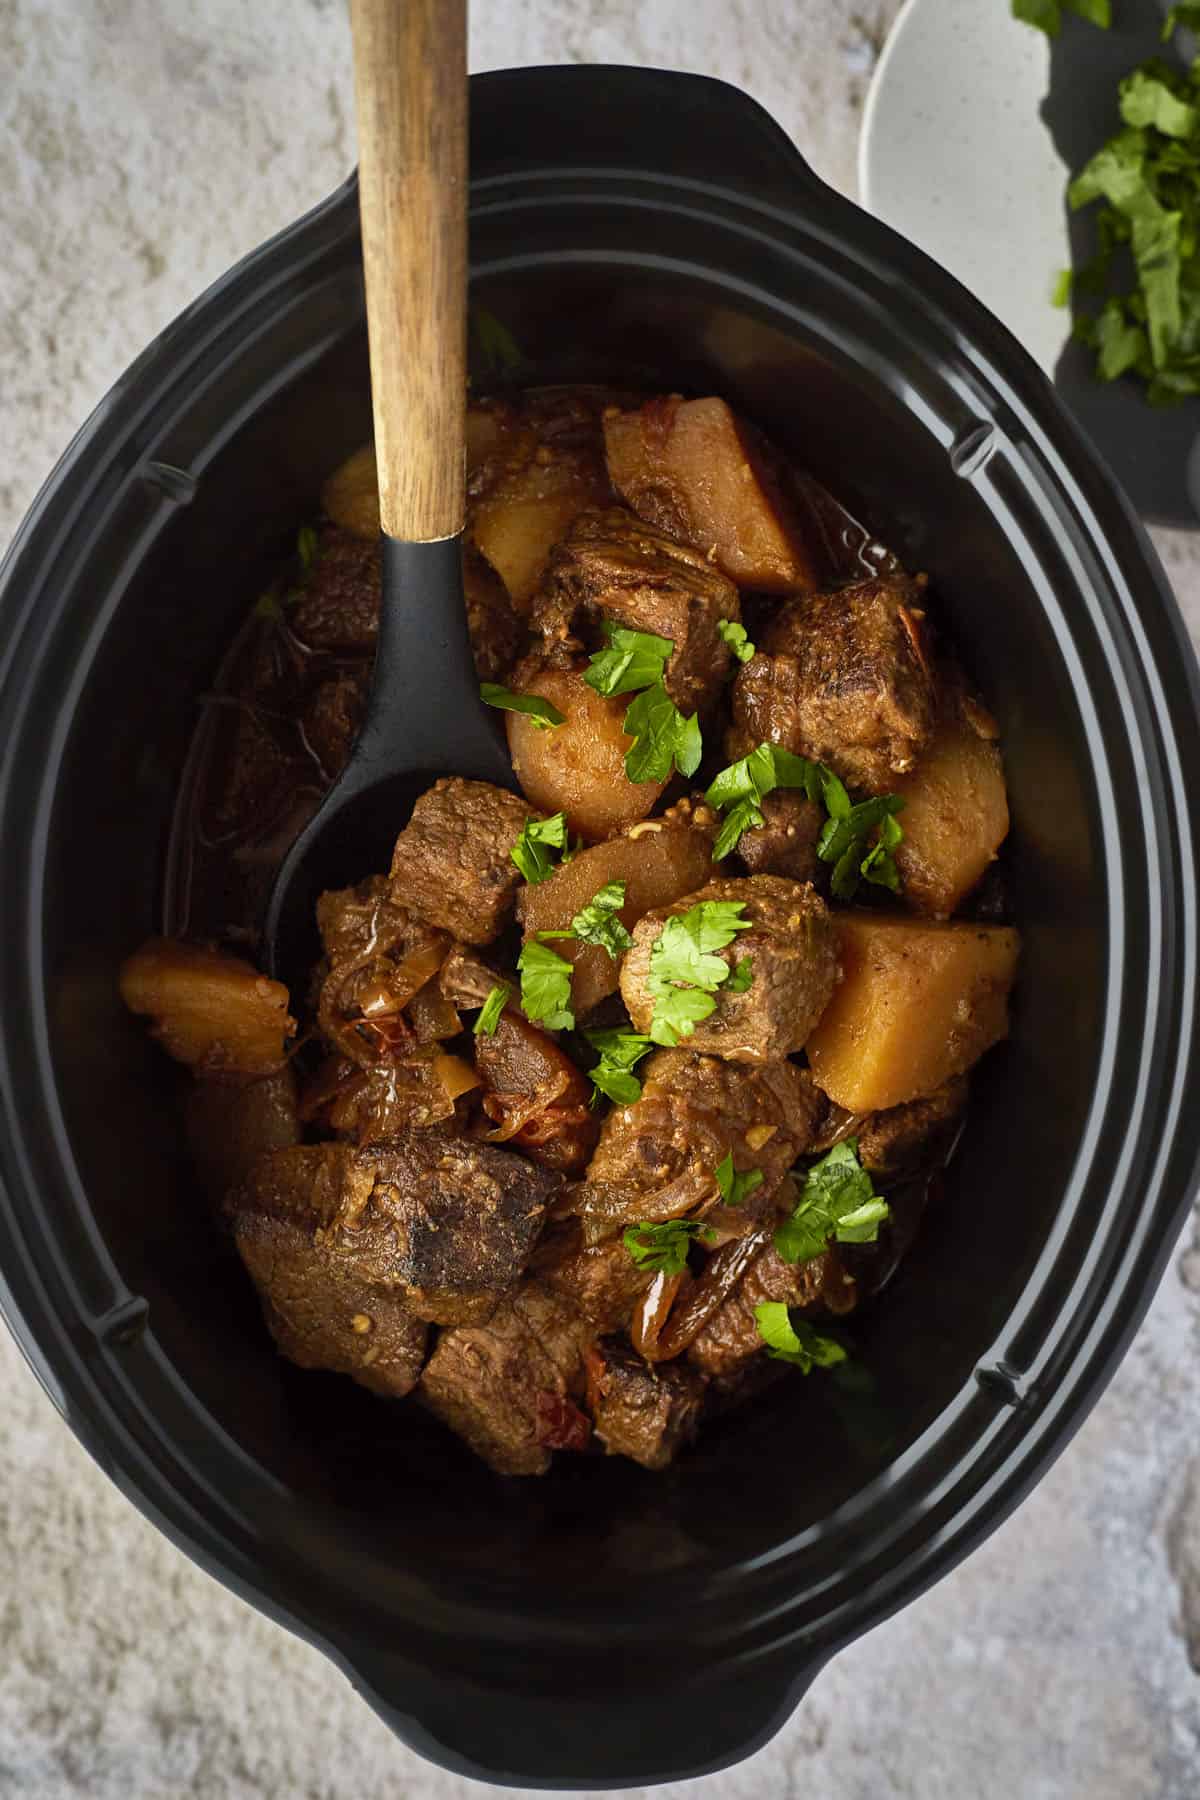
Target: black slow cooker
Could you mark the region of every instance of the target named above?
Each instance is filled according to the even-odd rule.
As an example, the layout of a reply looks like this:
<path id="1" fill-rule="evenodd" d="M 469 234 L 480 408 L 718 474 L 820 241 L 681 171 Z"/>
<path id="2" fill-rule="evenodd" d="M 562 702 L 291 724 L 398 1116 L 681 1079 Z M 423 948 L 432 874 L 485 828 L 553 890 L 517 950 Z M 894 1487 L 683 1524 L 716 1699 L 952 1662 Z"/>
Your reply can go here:
<path id="1" fill-rule="evenodd" d="M 1196 876 L 1188 792 L 1200 768 L 1196 667 L 1168 589 L 1138 522 L 1021 346 L 945 273 L 815 179 L 767 116 L 737 91 L 707 80 L 614 67 L 491 74 L 473 81 L 472 277 L 478 297 L 515 332 L 531 379 L 619 377 L 726 395 L 788 446 L 916 569 L 929 570 L 942 612 L 1002 726 L 1014 823 L 1006 873 L 1025 948 L 1011 1040 L 980 1069 L 971 1121 L 940 1202 L 892 1288 L 858 1327 L 855 1380 L 790 1380 L 718 1423 L 665 1475 L 616 1459 L 564 1459 L 539 1483 L 495 1478 L 423 1414 L 283 1364 L 263 1332 L 249 1286 L 192 1190 L 173 1108 L 176 1077 L 118 1003 L 116 965 L 161 919 L 165 841 L 196 706 L 234 630 L 336 463 L 370 434 L 360 252 L 353 182 L 220 280 L 143 354 L 85 426 L 36 501 L 0 576 L 0 1295 L 8 1322 L 71 1428 L 138 1506 L 209 1572 L 332 1655 L 401 1737 L 444 1765 L 503 1783 L 614 1787 L 701 1773 L 749 1753 L 776 1730 L 828 1657 L 942 1575 L 1005 1516 L 1060 1451 L 1108 1379 L 1144 1312 L 1181 1226 L 1197 1173 Z"/>

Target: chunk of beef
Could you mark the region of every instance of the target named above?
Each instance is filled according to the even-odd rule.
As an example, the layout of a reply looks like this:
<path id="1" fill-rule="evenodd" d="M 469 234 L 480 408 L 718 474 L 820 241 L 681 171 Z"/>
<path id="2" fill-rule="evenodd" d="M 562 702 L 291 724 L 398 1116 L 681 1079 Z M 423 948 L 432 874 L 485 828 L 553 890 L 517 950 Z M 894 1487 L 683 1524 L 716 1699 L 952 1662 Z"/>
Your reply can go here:
<path id="1" fill-rule="evenodd" d="M 524 623 L 514 610 L 503 581 L 470 541 L 463 541 L 463 584 L 468 626 L 477 674 L 481 681 L 501 681 L 523 652 L 527 635 Z"/>
<path id="2" fill-rule="evenodd" d="M 536 606 L 534 622 L 549 653 L 560 661 L 584 647 L 578 631 L 590 625 L 593 638 L 600 618 L 621 626 L 670 639 L 675 647 L 665 667 L 664 684 L 675 704 L 686 714 L 706 709 L 720 694 L 729 671 L 731 654 L 717 630 L 719 620 L 741 621 L 739 592 L 706 558 L 621 509 L 583 513 L 550 557 L 548 583 Z"/>
<path id="3" fill-rule="evenodd" d="M 635 412 L 609 411 L 604 420 L 608 469 L 615 486 L 640 517 L 694 546 L 741 586 L 775 593 L 814 588 L 821 578 L 821 531 L 760 433 L 734 414 L 725 401 L 714 397 L 685 401 L 678 395 L 654 398 Z"/>
<path id="4" fill-rule="evenodd" d="M 439 1053 L 435 1048 L 413 1045 L 400 1054 L 383 1056 L 362 1066 L 336 1055 L 321 1066 L 306 1087 L 300 1104 L 305 1121 L 354 1138 L 360 1144 L 374 1143 L 412 1130 L 453 1132 L 458 1108 L 439 1074 Z"/>
<path id="5" fill-rule="evenodd" d="M 585 1167 L 599 1132 L 599 1120 L 590 1105 L 591 1086 L 571 1060 L 546 1033 L 537 1029 L 515 1010 L 504 1012 L 493 1032 L 475 1038 L 475 1065 L 487 1088 L 483 1103 L 484 1112 L 497 1124 L 492 1140 L 508 1143 L 544 1166 L 574 1175 Z"/>
<path id="6" fill-rule="evenodd" d="M 631 1106 L 615 1107 L 603 1123 L 600 1141 L 588 1170 L 588 1183 L 612 1183 L 650 1194 L 692 1172 L 709 1178 L 728 1153 L 738 1173 L 759 1169 L 764 1180 L 744 1201 L 747 1217 L 756 1218 L 769 1210 L 788 1171 L 808 1146 L 823 1102 L 806 1071 L 787 1061 L 756 1065 L 740 1064 L 682 1049 L 657 1051 L 638 1070 L 643 1084 L 642 1097 Z"/>
<path id="7" fill-rule="evenodd" d="M 332 781 L 344 767 L 364 716 L 368 683 L 368 670 L 364 666 L 332 675 L 317 685 L 306 700 L 300 724 L 308 747 L 319 763 L 328 781 Z"/>
<path id="8" fill-rule="evenodd" d="M 322 528 L 314 561 L 306 583 L 288 610 L 288 625 L 295 636 L 312 649 L 349 652 L 373 652 L 377 632 L 382 580 L 378 539 L 366 540 L 333 523 Z"/>
<path id="9" fill-rule="evenodd" d="M 512 975 L 502 975 L 475 953 L 460 944 L 455 944 L 447 956 L 439 975 L 439 984 L 442 992 L 453 1004 L 461 1009 L 480 1007 L 485 1003 L 494 987 L 505 981 L 516 994 L 516 983 Z"/>
<path id="10" fill-rule="evenodd" d="M 617 1331 L 626 1328 L 634 1309 L 651 1283 L 652 1275 L 638 1268 L 619 1237 L 595 1246 L 585 1246 L 573 1221 L 548 1234 L 535 1255 L 534 1268 L 539 1280 L 565 1298 L 600 1331 Z"/>
<path id="11" fill-rule="evenodd" d="M 353 1267 L 362 1280 L 403 1296 L 410 1310 L 432 1323 L 453 1324 L 487 1318 L 502 1294 L 515 1286 L 541 1230 L 548 1201 L 557 1189 L 555 1179 L 521 1158 L 487 1146 L 415 1132 L 367 1146 L 325 1145 L 282 1152 L 260 1160 L 241 1188 L 241 1203 L 252 1206 L 260 1187 L 291 1176 L 290 1158 L 314 1170 L 326 1217 L 321 1240 L 328 1256 Z"/>
<path id="12" fill-rule="evenodd" d="M 702 1410 L 706 1383 L 702 1373 L 680 1362 L 650 1366 L 618 1338 L 600 1340 L 587 1352 L 587 1403 L 597 1437 L 603 1441 L 609 1454 L 624 1455 L 653 1471 L 669 1466 L 678 1450 L 694 1437 Z"/>
<path id="13" fill-rule="evenodd" d="M 666 907 L 646 914 L 633 929 L 633 946 L 622 961 L 620 989 L 636 1031 L 649 1033 L 655 1006 L 651 985 L 651 957 L 667 920 L 706 902 L 741 902 L 751 926 L 718 954 L 732 967 L 749 958 L 752 979 L 744 991 L 731 991 L 728 983 L 717 990 L 715 1011 L 697 1023 L 688 1041 L 694 1049 L 738 1061 L 761 1062 L 779 1059 L 801 1049 L 829 1001 L 839 976 L 837 937 L 827 908 L 812 886 L 769 875 L 756 875 L 741 879 L 719 879 Z"/>
<path id="14" fill-rule="evenodd" d="M 830 592 L 800 596 L 783 605 L 759 639 L 757 655 L 738 672 L 732 691 L 733 729 L 729 746 L 736 754 L 766 741 L 828 764 L 846 783 L 874 794 L 888 791 L 896 777 L 910 771 L 934 730 L 934 691 L 925 639 L 922 580 L 882 576 Z"/>
<path id="15" fill-rule="evenodd" d="M 238 1251 L 260 1294 L 265 1320 L 281 1352 L 298 1366 L 344 1373 L 379 1394 L 399 1397 L 416 1385 L 424 1357 L 427 1326 L 413 1314 L 401 1292 L 374 1280 L 330 1236 L 343 1203 L 343 1174 L 347 1153 L 339 1146 L 290 1147 L 261 1157 L 229 1195 L 227 1206 Z"/>
<path id="16" fill-rule="evenodd" d="M 531 811 L 524 800 L 491 784 L 452 777 L 440 779 L 418 799 L 409 822 L 396 841 L 390 877 L 392 900 L 470 944 L 483 945 L 495 940 L 511 916 L 521 877 L 509 854 Z"/>
<path id="17" fill-rule="evenodd" d="M 591 1431 L 578 1405 L 584 1390 L 583 1354 L 595 1331 L 568 1303 L 535 1281 L 526 1280 L 515 1293 L 503 1301 L 486 1324 L 443 1331 L 421 1378 L 419 1393 L 425 1404 L 499 1474 L 536 1475 L 547 1471 L 554 1448 L 585 1448 Z"/>
<path id="18" fill-rule="evenodd" d="M 688 1348 L 688 1359 L 711 1377 L 726 1382 L 739 1378 L 748 1362 L 765 1348 L 755 1318 L 755 1306 L 768 1301 L 782 1302 L 803 1312 L 844 1314 L 854 1309 L 858 1296 L 855 1282 L 847 1273 L 836 1245 L 821 1256 L 792 1265 L 785 1262 L 770 1244 L 757 1257 L 731 1295 L 705 1325 Z"/>
<path id="19" fill-rule="evenodd" d="M 824 810 L 799 791 L 781 789 L 767 795 L 761 804 L 764 823 L 743 833 L 737 845 L 737 853 L 750 874 L 769 874 L 800 882 L 812 882 L 818 870 L 817 842 L 825 822 Z"/>
<path id="20" fill-rule="evenodd" d="M 966 1076 L 953 1077 L 926 1099 L 910 1102 L 870 1115 L 858 1133 L 859 1162 L 886 1183 L 938 1167 L 945 1160 L 963 1120 L 968 1096 L 968 1082 Z"/>
<path id="21" fill-rule="evenodd" d="M 317 901 L 317 920 L 327 963 L 318 998 L 318 1020 L 322 1033 L 340 1053 L 363 1066 L 411 1047 L 415 1036 L 402 1012 L 413 995 L 437 974 L 447 948 L 447 936 L 391 898 L 387 878 L 377 875 L 349 889 L 327 891 Z"/>
<path id="22" fill-rule="evenodd" d="M 295 1076 L 290 1062 L 275 1074 L 247 1082 L 199 1081 L 191 1087 L 185 1101 L 185 1133 L 191 1158 L 203 1187 L 213 1203 L 219 1203 L 230 1186 L 247 1173 L 261 1154 L 299 1144 L 301 1135 Z"/>

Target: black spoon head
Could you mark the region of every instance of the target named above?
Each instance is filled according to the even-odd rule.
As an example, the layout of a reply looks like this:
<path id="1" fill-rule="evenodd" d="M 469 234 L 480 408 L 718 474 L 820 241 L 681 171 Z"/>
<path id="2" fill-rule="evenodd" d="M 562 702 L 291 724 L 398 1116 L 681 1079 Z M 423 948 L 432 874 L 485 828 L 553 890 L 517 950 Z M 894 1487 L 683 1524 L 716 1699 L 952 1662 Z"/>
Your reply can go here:
<path id="1" fill-rule="evenodd" d="M 348 764 L 320 808 L 289 850 L 276 878 L 264 919 L 263 948 L 267 971 L 296 992 L 320 954 L 315 912 L 320 893 L 390 869 L 394 844 L 417 799 L 439 776 L 458 775 L 512 789 L 515 783 L 499 716 L 481 701 L 467 625 L 461 574 L 461 540 L 457 537 L 424 545 L 383 537 L 383 588 L 378 643 L 366 716 Z"/>

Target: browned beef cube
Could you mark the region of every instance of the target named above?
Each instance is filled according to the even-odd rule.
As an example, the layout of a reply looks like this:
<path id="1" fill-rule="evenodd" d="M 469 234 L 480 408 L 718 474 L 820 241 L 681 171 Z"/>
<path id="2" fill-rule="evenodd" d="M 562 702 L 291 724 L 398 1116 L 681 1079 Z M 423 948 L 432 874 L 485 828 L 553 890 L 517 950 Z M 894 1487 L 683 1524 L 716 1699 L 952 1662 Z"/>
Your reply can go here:
<path id="1" fill-rule="evenodd" d="M 452 777 L 440 779 L 419 798 L 408 823 L 396 841 L 391 872 L 391 891 L 394 901 L 472 945 L 484 945 L 494 940 L 511 918 L 520 875 L 509 854 L 531 812 L 525 800 L 490 784 Z"/>
<path id="2" fill-rule="evenodd" d="M 678 1450 L 695 1435 L 703 1405 L 706 1382 L 703 1374 L 679 1361 L 650 1366 L 619 1339 L 607 1338 L 587 1351 L 587 1403 L 597 1437 L 603 1441 L 609 1454 L 625 1455 L 650 1470 L 661 1470 L 670 1464 Z"/>
<path id="3" fill-rule="evenodd" d="M 330 781 L 344 768 L 364 714 L 368 681 L 366 666 L 356 669 L 346 670 L 323 681 L 315 688 L 306 701 L 301 721 L 305 739 Z"/>
<path id="4" fill-rule="evenodd" d="M 887 1182 L 939 1166 L 951 1148 L 962 1121 L 968 1097 L 968 1081 L 964 1075 L 953 1078 L 927 1098 L 872 1114 L 858 1133 L 858 1152 L 861 1165 Z"/>
<path id="5" fill-rule="evenodd" d="M 452 1003 L 461 1009 L 480 1007 L 485 1003 L 494 987 L 506 981 L 515 997 L 518 984 L 513 976 L 499 973 L 480 957 L 460 944 L 455 944 L 448 954 L 439 974 L 439 985 L 442 992 Z"/>
<path id="6" fill-rule="evenodd" d="M 523 652 L 527 634 L 523 623 L 514 610 L 503 582 L 470 541 L 463 541 L 463 584 L 468 626 L 477 674 L 481 681 L 501 681 Z"/>
<path id="7" fill-rule="evenodd" d="M 743 1202 L 748 1219 L 769 1211 L 779 1188 L 798 1157 L 807 1149 L 823 1102 L 807 1071 L 785 1061 L 755 1065 L 736 1063 L 686 1050 L 664 1050 L 654 1053 L 638 1071 L 643 1084 L 642 1097 L 631 1106 L 615 1107 L 604 1121 L 600 1142 L 588 1170 L 588 1183 L 608 1183 L 651 1194 L 691 1171 L 709 1177 L 729 1153 L 738 1173 L 759 1169 L 764 1180 Z"/>
<path id="8" fill-rule="evenodd" d="M 738 1378 L 751 1358 L 757 1357 L 764 1348 L 755 1318 L 755 1306 L 772 1300 L 804 1311 L 844 1314 L 852 1310 L 858 1298 L 855 1280 L 848 1275 L 835 1245 L 818 1257 L 789 1266 L 770 1245 L 759 1254 L 735 1290 L 692 1341 L 687 1355 L 705 1374 L 725 1382 Z"/>
<path id="9" fill-rule="evenodd" d="M 744 832 L 737 845 L 737 854 L 750 873 L 780 876 L 798 882 L 811 882 L 818 870 L 817 842 L 825 822 L 825 810 L 796 790 L 778 790 L 766 796 L 762 803 L 763 825 Z"/>
<path id="10" fill-rule="evenodd" d="M 260 1292 L 265 1320 L 282 1353 L 300 1366 L 348 1374 L 372 1391 L 391 1396 L 403 1396 L 415 1386 L 424 1357 L 427 1326 L 414 1316 L 401 1293 L 375 1282 L 327 1236 L 343 1204 L 343 1178 L 347 1155 L 341 1146 L 323 1145 L 285 1149 L 263 1156 L 229 1196 L 227 1206 L 240 1256 Z"/>
<path id="11" fill-rule="evenodd" d="M 649 1032 L 656 1004 L 650 983 L 652 953 L 667 920 L 707 902 L 742 902 L 751 925 L 719 954 L 732 968 L 749 958 L 752 979 L 742 991 L 732 991 L 728 982 L 716 990 L 716 1010 L 697 1023 L 686 1041 L 693 1049 L 737 1061 L 760 1062 L 780 1059 L 801 1049 L 830 1000 L 839 975 L 837 935 L 827 908 L 813 887 L 769 875 L 715 881 L 663 909 L 646 914 L 633 929 L 633 946 L 622 961 L 621 993 L 637 1032 Z"/>
<path id="12" fill-rule="evenodd" d="M 336 525 L 327 525 L 320 534 L 317 553 L 306 584 L 287 614 L 290 629 L 306 644 L 315 649 L 364 652 L 373 649 L 377 632 L 381 590 L 381 562 L 378 540 L 365 540 Z"/>
<path id="13" fill-rule="evenodd" d="M 782 605 L 758 640 L 758 653 L 738 672 L 732 691 L 734 749 L 767 741 L 827 764 L 849 785 L 875 794 L 888 791 L 896 777 L 910 771 L 934 731 L 934 692 L 925 637 L 922 582 L 897 576 L 875 578 L 831 592 L 799 596 Z"/>
<path id="14" fill-rule="evenodd" d="M 499 1019 L 493 1032 L 475 1038 L 475 1067 L 487 1086 L 482 1109 L 496 1124 L 495 1141 L 508 1143 L 538 1163 L 568 1175 L 580 1173 L 586 1165 L 599 1133 L 599 1119 L 590 1104 L 591 1086 L 572 1061 L 547 1034 L 531 1024 L 517 1010 L 509 1010 Z"/>
<path id="15" fill-rule="evenodd" d="M 685 400 L 673 395 L 655 397 L 635 412 L 607 411 L 604 422 L 608 469 L 614 484 L 639 516 L 693 545 L 741 586 L 774 593 L 818 586 L 823 537 L 763 437 L 718 397 Z"/>
<path id="16" fill-rule="evenodd" d="M 299 1144 L 301 1135 L 295 1076 L 290 1062 L 275 1074 L 245 1083 L 209 1080 L 195 1082 L 185 1100 L 185 1129 L 190 1155 L 205 1190 L 214 1202 L 219 1202 L 231 1185 L 247 1173 L 261 1154 Z"/>
<path id="17" fill-rule="evenodd" d="M 364 1147 L 322 1145 L 323 1245 L 328 1256 L 351 1266 L 364 1281 L 402 1295 L 410 1310 L 433 1323 L 452 1324 L 486 1318 L 502 1294 L 515 1286 L 541 1230 L 548 1201 L 555 1191 L 556 1179 L 521 1158 L 495 1148 L 427 1133 L 416 1132 Z M 270 1185 L 291 1172 L 290 1157 L 302 1167 L 312 1152 L 304 1148 L 261 1159 L 239 1191 L 240 1204 L 253 1206 L 260 1184 Z"/>
<path id="18" fill-rule="evenodd" d="M 620 1237 L 592 1247 L 583 1246 L 577 1227 L 572 1225 L 557 1231 L 538 1251 L 536 1259 L 537 1278 L 565 1298 L 600 1331 L 619 1331 L 627 1326 L 635 1308 L 652 1281 L 652 1275 L 637 1267 Z"/>
<path id="19" fill-rule="evenodd" d="M 421 1379 L 420 1395 L 428 1407 L 499 1474 L 536 1475 L 546 1471 L 554 1448 L 584 1449 L 591 1433 L 578 1404 L 584 1388 L 583 1353 L 596 1331 L 567 1302 L 529 1279 L 498 1307 L 487 1324 L 443 1331 Z"/>
<path id="20" fill-rule="evenodd" d="M 349 889 L 328 891 L 318 899 L 317 918 L 328 967 L 319 994 L 318 1019 L 322 1033 L 342 1054 L 364 1066 L 409 1046 L 413 1035 L 398 1013 L 416 987 L 436 976 L 447 947 L 447 938 L 424 919 L 391 899 L 387 877 L 375 876 Z"/>
<path id="21" fill-rule="evenodd" d="M 670 639 L 675 647 L 665 669 L 664 682 L 670 696 L 685 714 L 706 708 L 719 696 L 730 668 L 730 652 L 716 629 L 720 620 L 741 621 L 738 591 L 706 558 L 621 509 L 582 513 L 565 539 L 551 554 L 549 579 L 534 620 L 549 650 L 580 647 L 575 631 L 602 618 L 623 627 Z"/>

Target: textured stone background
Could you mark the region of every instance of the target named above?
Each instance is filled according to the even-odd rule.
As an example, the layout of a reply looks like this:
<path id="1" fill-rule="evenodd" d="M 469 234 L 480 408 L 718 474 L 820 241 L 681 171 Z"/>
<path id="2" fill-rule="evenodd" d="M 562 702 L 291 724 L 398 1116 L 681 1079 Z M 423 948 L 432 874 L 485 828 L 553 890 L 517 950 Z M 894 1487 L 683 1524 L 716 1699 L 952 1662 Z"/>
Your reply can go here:
<path id="1" fill-rule="evenodd" d="M 671 1799 L 962 1800 L 1194 1800 L 1200 1785 L 1200 1236 L 1182 1249 L 1115 1385 L 1037 1494 L 962 1570 L 833 1664 L 777 1740 L 748 1764 L 707 1781 L 660 1791 Z M 79 422 L 142 345 L 215 275 L 341 180 L 353 161 L 343 0 L 0 0 L 0 546 Z M 460 1800 L 483 1789 L 427 1767 L 394 1742 L 330 1666 L 200 1574 L 134 1513 L 74 1444 L 2 1331 L 0 1338 L 0 1797 L 147 1800 L 166 1797 L 405 1795 L 414 1800 Z M 827 178 L 850 192 L 864 87 L 900 0 L 475 0 L 473 67 L 571 59 L 644 61 L 720 74 L 746 87 L 770 108 Z M 1158 537 L 1193 627 L 1200 627 L 1200 539 Z"/>

